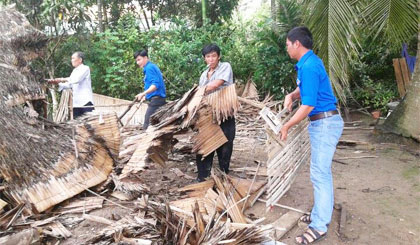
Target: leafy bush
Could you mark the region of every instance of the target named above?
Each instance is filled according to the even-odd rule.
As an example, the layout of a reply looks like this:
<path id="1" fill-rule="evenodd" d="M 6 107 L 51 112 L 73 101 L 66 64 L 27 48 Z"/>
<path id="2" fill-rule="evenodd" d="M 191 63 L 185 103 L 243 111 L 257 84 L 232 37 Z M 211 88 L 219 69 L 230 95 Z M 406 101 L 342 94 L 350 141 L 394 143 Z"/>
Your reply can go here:
<path id="1" fill-rule="evenodd" d="M 396 94 L 395 87 L 391 87 L 383 83 L 379 82 L 374 82 L 371 78 L 366 78 L 364 81 L 363 86 L 355 89 L 354 92 L 354 98 L 360 103 L 362 107 L 367 107 L 371 110 L 380 110 L 384 115 L 387 110 L 386 105 L 394 99 Z"/>
<path id="2" fill-rule="evenodd" d="M 255 70 L 252 77 L 260 91 L 264 94 L 270 93 L 274 95 L 276 99 L 281 99 L 288 93 L 294 90 L 296 87 L 295 78 L 296 80 L 296 73 L 294 69 L 294 62 L 289 57 L 286 51 L 285 44 L 286 36 L 285 32 L 278 34 L 272 31 L 270 21 L 271 20 L 267 19 L 259 22 L 253 30 L 254 35 L 254 39 L 251 44 L 256 47 L 256 54 L 254 63 L 255 65 Z"/>
<path id="3" fill-rule="evenodd" d="M 362 44 L 363 46 L 363 50 L 360 54 L 360 61 L 352 64 L 351 83 L 353 94 L 353 98 L 363 107 L 367 107 L 371 110 L 381 110 L 382 114 L 386 112 L 386 104 L 398 97 L 394 71 L 392 68 L 392 58 L 400 56 L 398 53 L 389 49 L 386 41 L 380 39 L 372 43 L 371 37 L 367 37 Z"/>

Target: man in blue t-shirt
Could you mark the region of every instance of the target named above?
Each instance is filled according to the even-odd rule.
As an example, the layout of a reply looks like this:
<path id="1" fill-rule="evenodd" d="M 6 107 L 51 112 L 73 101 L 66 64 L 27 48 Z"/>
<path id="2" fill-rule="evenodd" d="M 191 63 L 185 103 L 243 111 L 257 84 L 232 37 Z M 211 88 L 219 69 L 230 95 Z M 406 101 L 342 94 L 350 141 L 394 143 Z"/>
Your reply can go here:
<path id="1" fill-rule="evenodd" d="M 281 136 L 281 140 L 286 140 L 288 131 L 293 126 L 297 124 L 308 116 L 310 120 L 309 131 L 311 147 L 311 154 L 310 177 L 313 185 L 314 193 L 314 204 L 310 215 L 303 215 L 300 220 L 309 224 L 308 229 L 300 236 L 296 237 L 296 242 L 300 244 L 310 244 L 325 238 L 331 218 L 333 210 L 334 199 L 333 194 L 333 183 L 331 169 L 331 165 L 336 146 L 343 130 L 343 121 L 336 108 L 337 100 L 334 95 L 328 76 L 322 61 L 311 49 L 313 44 L 312 35 L 307 27 L 296 27 L 289 31 L 286 42 L 287 50 L 290 57 L 299 61 L 295 67 L 298 73 L 297 80 L 298 87 L 291 93 L 285 96 L 284 106 L 291 110 L 293 101 L 300 99 L 301 105 L 294 116 L 283 126 L 280 132 Z"/>
<path id="2" fill-rule="evenodd" d="M 140 93 L 136 96 L 136 100 L 141 101 L 148 100 L 149 102 L 144 121 L 143 129 L 147 129 L 149 125 L 150 117 L 157 109 L 166 103 L 166 91 L 164 82 L 162 74 L 159 68 L 149 60 L 147 50 L 142 50 L 134 53 L 134 57 L 138 66 L 143 68 L 144 78 L 144 92 Z"/>

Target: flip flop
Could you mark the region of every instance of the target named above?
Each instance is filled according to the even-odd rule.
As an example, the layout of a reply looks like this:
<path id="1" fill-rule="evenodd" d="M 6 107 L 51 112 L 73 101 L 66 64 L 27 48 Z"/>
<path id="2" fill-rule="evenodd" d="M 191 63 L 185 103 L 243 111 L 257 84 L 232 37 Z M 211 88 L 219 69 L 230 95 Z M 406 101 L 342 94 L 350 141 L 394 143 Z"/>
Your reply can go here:
<path id="1" fill-rule="evenodd" d="M 311 214 L 305 214 L 301 217 L 300 217 L 299 221 L 307 224 L 310 224 L 312 220 L 311 219 Z"/>
<path id="2" fill-rule="evenodd" d="M 302 235 L 295 237 L 297 238 L 301 238 L 302 241 L 301 242 L 295 241 L 296 244 L 313 244 L 318 242 L 322 240 L 326 237 L 327 232 L 321 235 L 318 231 L 311 227 L 309 227 Z"/>

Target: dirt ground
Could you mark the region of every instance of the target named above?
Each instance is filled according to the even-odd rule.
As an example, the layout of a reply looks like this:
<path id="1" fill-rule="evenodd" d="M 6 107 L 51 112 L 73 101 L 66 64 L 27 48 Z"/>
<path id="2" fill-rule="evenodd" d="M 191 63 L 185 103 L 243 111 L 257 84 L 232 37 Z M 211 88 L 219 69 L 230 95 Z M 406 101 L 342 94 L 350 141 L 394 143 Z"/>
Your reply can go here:
<path id="1" fill-rule="evenodd" d="M 369 117 L 359 114 L 355 114 L 351 116 L 352 121 L 362 121 L 356 124 L 346 123 L 345 127 L 361 127 L 357 129 L 346 129 L 340 139 L 353 140 L 369 143 L 352 146 L 339 146 L 334 157 L 339 158 L 363 156 L 373 156 L 377 158 L 367 158 L 344 160 L 333 162 L 332 168 L 334 181 L 335 203 L 340 204 L 346 211 L 346 221 L 340 234 L 339 231 L 340 210 L 334 209 L 333 219 L 326 239 L 317 244 L 420 244 L 420 144 L 391 135 L 383 135 L 370 129 L 359 129 L 363 128 L 370 128 L 375 122 Z M 309 164 L 306 164 L 301 170 L 290 189 L 278 203 L 303 210 L 310 211 L 313 202 L 311 182 L 309 176 Z M 306 227 L 302 224 L 298 224 L 283 237 L 280 241 L 287 244 L 294 244 L 294 238 L 303 233 Z M 280 208 L 274 208 L 264 215 L 267 217 L 266 223 L 270 223 L 288 211 Z M 253 207 L 254 213 L 265 209 L 265 203 L 259 203 Z"/>
<path id="2" fill-rule="evenodd" d="M 335 209 L 327 238 L 317 244 L 420 244 L 420 144 L 393 136 L 382 135 L 372 129 L 376 122 L 369 117 L 361 114 L 352 114 L 351 118 L 354 123 L 346 123 L 346 127 L 353 128 L 345 130 L 341 139 L 346 140 L 354 140 L 367 143 L 350 146 L 346 145 L 339 145 L 335 158 L 371 156 L 376 158 L 366 158 L 342 160 L 333 163 L 335 203 L 340 205 L 347 211 L 346 219 L 342 229 L 339 234 L 340 210 Z M 165 196 L 168 200 L 177 200 L 180 194 L 176 190 L 180 187 L 193 183 L 196 176 L 196 169 L 194 157 L 190 154 L 180 154 L 175 152 L 168 162 L 169 169 L 151 169 L 142 174 L 141 179 L 151 187 L 151 195 Z M 266 160 L 265 143 L 265 134 L 261 127 L 256 130 L 252 127 L 237 127 L 237 133 L 231 165 L 232 169 L 243 167 L 256 167 L 259 161 L 264 164 Z M 309 177 L 309 162 L 300 171 L 295 181 L 288 192 L 282 198 L 278 203 L 299 209 L 309 211 L 312 204 L 312 187 Z M 106 226 L 80 219 L 70 226 L 73 236 L 63 241 L 59 244 L 83 244 L 94 234 Z M 265 224 L 272 223 L 289 210 L 275 207 L 266 212 L 265 203 L 258 202 L 246 212 L 252 219 L 266 217 Z M 113 220 L 117 220 L 130 212 L 105 200 L 104 208 L 89 213 Z M 286 244 L 294 244 L 294 238 L 302 233 L 306 227 L 299 223 L 287 233 L 280 241 Z M 231 172 L 232 175 L 252 179 L 253 176 L 243 172 Z M 129 208 L 133 205 L 133 201 L 123 202 L 111 197 L 107 197 Z M 180 177 L 176 168 L 180 170 L 185 176 Z M 218 164 L 215 156 L 214 168 Z"/>

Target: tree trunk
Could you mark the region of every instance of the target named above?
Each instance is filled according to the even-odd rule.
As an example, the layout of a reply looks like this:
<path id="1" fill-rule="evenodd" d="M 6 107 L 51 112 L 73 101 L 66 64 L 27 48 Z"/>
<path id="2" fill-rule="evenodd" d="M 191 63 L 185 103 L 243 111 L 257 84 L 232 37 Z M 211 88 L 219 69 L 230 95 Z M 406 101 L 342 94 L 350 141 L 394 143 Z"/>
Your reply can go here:
<path id="1" fill-rule="evenodd" d="M 419 23 L 418 42 L 416 64 L 411 85 L 408 89 L 405 97 L 397 107 L 386 120 L 382 126 L 383 130 L 387 131 L 407 137 L 411 137 L 420 142 L 420 110 L 419 112 L 420 104 L 420 21 Z"/>
<path id="2" fill-rule="evenodd" d="M 102 8 L 103 4 L 103 0 L 97 0 L 98 14 L 98 32 L 102 33 L 104 31 L 103 24 Z"/>
<path id="3" fill-rule="evenodd" d="M 202 0 L 202 20 L 204 26 L 207 22 L 207 0 Z"/>

